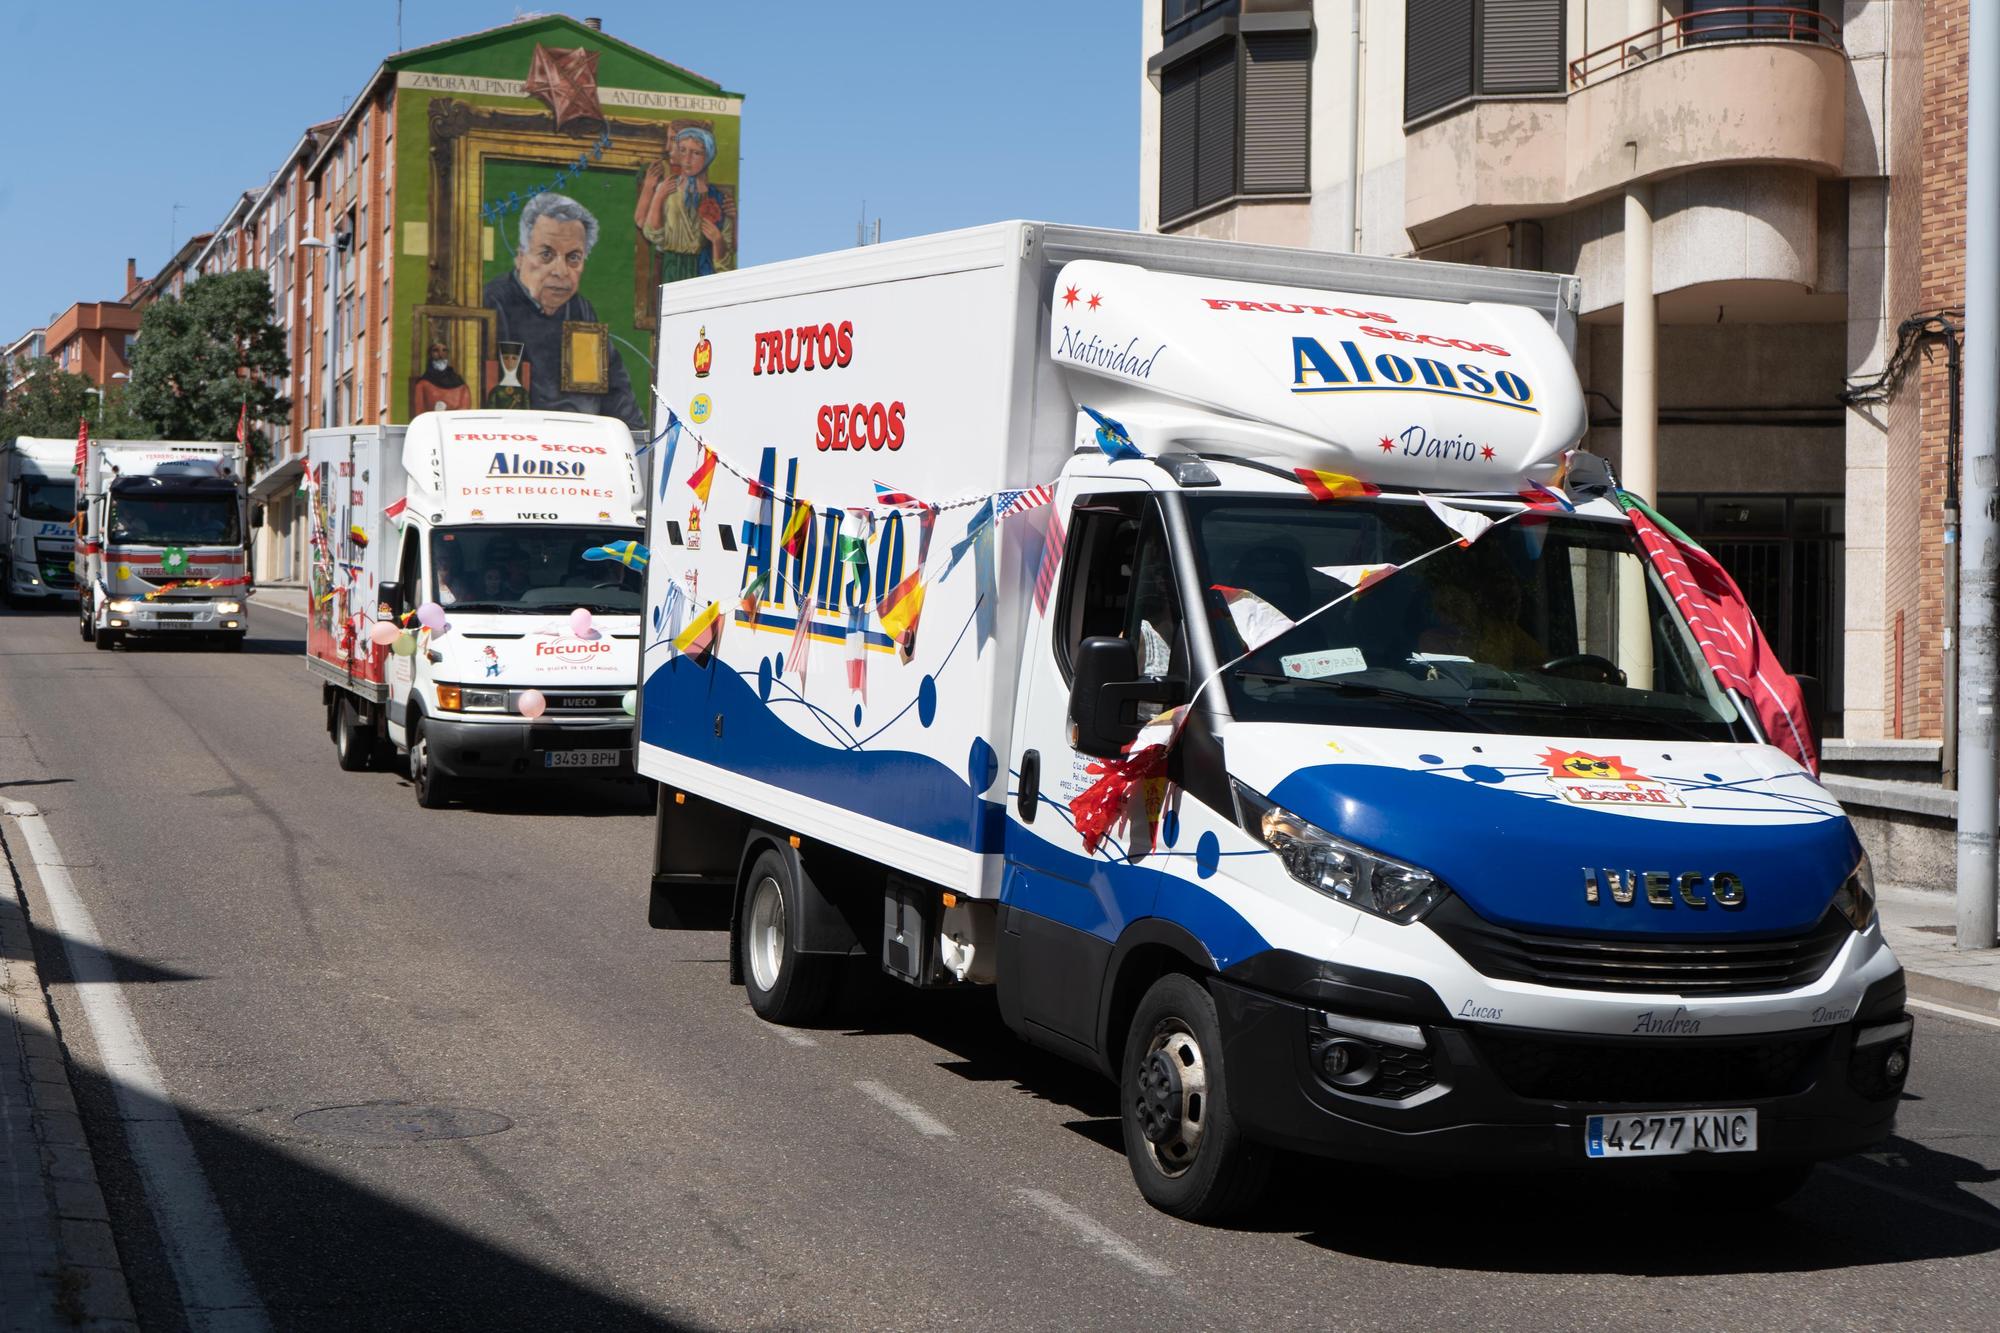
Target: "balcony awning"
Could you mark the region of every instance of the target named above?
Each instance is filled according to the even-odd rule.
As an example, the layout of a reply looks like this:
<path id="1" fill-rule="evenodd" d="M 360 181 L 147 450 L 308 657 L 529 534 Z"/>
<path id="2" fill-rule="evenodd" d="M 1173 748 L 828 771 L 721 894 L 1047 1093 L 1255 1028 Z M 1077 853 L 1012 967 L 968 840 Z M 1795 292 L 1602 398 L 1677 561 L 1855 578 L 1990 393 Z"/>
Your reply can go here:
<path id="1" fill-rule="evenodd" d="M 295 455 L 259 476 L 250 488 L 250 498 L 256 502 L 265 502 L 291 488 L 295 488 L 303 470 L 302 456 Z"/>

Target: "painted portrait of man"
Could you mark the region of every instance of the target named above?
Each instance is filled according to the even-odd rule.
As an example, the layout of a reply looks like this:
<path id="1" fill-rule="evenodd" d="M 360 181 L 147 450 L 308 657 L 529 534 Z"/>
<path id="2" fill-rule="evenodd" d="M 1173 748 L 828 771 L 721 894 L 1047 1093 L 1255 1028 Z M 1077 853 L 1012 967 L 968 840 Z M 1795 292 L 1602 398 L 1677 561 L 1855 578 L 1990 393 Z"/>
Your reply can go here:
<path id="1" fill-rule="evenodd" d="M 694 276 L 734 270 L 736 259 L 736 207 L 727 190 L 710 182 L 708 172 L 717 150 L 713 132 L 698 125 L 681 128 L 671 141 L 665 162 L 653 162 L 641 178 L 634 222 L 658 256 L 660 281 L 671 282 Z"/>
<path id="2" fill-rule="evenodd" d="M 529 373 L 524 377 L 529 405 L 534 408 L 614 416 L 637 429 L 645 424 L 619 349 L 610 343 L 607 327 L 580 288 L 588 259 L 599 238 L 599 222 L 580 202 L 561 194 L 543 191 L 528 199 L 521 211 L 512 269 L 486 282 L 481 303 L 497 315 L 496 344 L 517 343 Z"/>
<path id="3" fill-rule="evenodd" d="M 451 363 L 448 345 L 433 332 L 429 343 L 427 360 L 423 374 L 411 382 L 411 416 L 434 410 L 465 410 L 472 406 L 470 385 Z"/>

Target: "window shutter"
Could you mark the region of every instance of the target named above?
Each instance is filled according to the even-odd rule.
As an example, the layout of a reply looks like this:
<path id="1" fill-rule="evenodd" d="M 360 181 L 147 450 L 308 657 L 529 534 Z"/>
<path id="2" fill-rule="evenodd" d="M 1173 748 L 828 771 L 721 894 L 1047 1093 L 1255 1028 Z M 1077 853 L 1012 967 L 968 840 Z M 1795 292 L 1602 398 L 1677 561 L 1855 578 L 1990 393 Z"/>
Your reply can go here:
<path id="1" fill-rule="evenodd" d="M 1490 94 L 1563 92 L 1565 86 L 1562 0 L 1484 0 L 1481 11 L 1480 92 Z"/>
<path id="2" fill-rule="evenodd" d="M 1162 223 L 1189 212 L 1196 208 L 1196 142 L 1198 121 L 1199 65 L 1198 56 L 1162 71 L 1161 90 L 1159 217 Z"/>
<path id="3" fill-rule="evenodd" d="M 1413 121 L 1472 95 L 1474 74 L 1473 0 L 1406 0 L 1405 121 Z"/>
<path id="4" fill-rule="evenodd" d="M 1199 81 L 1199 116 L 1196 173 L 1196 207 L 1203 206 L 1227 197 L 1236 191 L 1238 151 L 1238 105 L 1237 44 L 1232 41 L 1211 46 L 1201 57 Z"/>
<path id="5" fill-rule="evenodd" d="M 1243 111 L 1243 190 L 1247 193 L 1299 193 L 1310 189 L 1307 150 L 1310 113 L 1310 32 L 1284 32 L 1246 36 Z"/>

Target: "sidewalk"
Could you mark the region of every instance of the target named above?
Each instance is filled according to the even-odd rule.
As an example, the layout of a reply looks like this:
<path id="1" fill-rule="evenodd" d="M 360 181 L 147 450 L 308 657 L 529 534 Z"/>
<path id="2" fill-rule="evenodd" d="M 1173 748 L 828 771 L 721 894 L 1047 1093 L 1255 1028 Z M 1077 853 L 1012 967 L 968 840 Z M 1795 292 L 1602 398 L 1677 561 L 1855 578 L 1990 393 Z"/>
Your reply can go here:
<path id="1" fill-rule="evenodd" d="M 1910 996 L 2000 1020 L 2000 949 L 1960 950 L 1955 944 L 1956 901 L 1951 893 L 1885 885 L 1878 887 L 1878 906 L 1884 937 L 1906 969 Z"/>
<path id="2" fill-rule="evenodd" d="M 35 875 L 16 818 L 0 813 L 0 1008 L 0 1170 L 0 1333 L 69 1329 L 136 1330 L 137 1326 L 90 1151 L 71 1086 L 65 1054 L 35 959 L 24 878 Z"/>
<path id="3" fill-rule="evenodd" d="M 267 609 L 302 617 L 307 614 L 307 593 L 302 584 L 259 584 L 254 590 L 249 600 L 252 613 Z"/>

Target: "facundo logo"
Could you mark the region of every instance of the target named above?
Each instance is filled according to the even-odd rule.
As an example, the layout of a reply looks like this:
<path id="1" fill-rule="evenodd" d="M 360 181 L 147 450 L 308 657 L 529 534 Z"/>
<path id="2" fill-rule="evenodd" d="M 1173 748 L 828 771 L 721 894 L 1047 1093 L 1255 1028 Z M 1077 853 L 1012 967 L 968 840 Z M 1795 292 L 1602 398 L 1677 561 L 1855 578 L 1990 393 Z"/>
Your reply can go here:
<path id="1" fill-rule="evenodd" d="M 534 646 L 534 656 L 539 657 L 554 657 L 566 659 L 586 658 L 597 654 L 610 652 L 614 649 L 610 642 L 601 640 L 592 642 L 569 640 L 559 640 L 554 642 L 537 642 Z"/>
<path id="2" fill-rule="evenodd" d="M 1622 805 L 1626 806 L 1685 807 L 1678 795 L 1665 785 L 1625 765 L 1620 757 L 1549 748 L 1537 761 L 1545 766 L 1562 799 L 1569 803 L 1590 806 Z"/>
<path id="3" fill-rule="evenodd" d="M 698 329 L 698 340 L 693 349 L 693 365 L 694 375 L 698 378 L 706 378 L 711 372 L 713 351 L 711 343 L 706 334 L 705 325 Z"/>
<path id="4" fill-rule="evenodd" d="M 1297 394 L 1411 392 L 1478 402 L 1538 415 L 1532 388 L 1524 378 L 1510 370 L 1492 370 L 1470 362 L 1447 363 L 1431 357 L 1378 353 L 1371 360 L 1352 339 L 1340 341 L 1338 357 L 1316 338 L 1295 335 L 1292 340 L 1293 393 Z"/>

